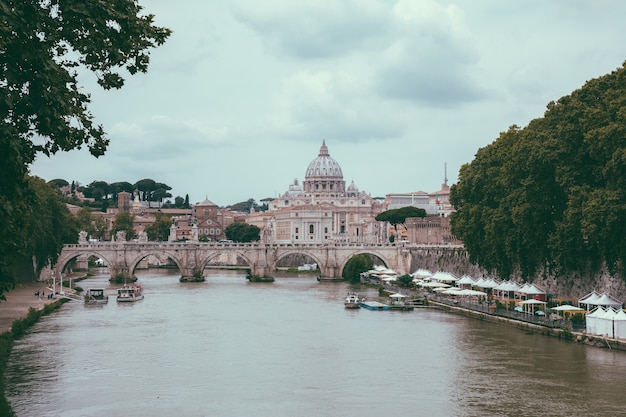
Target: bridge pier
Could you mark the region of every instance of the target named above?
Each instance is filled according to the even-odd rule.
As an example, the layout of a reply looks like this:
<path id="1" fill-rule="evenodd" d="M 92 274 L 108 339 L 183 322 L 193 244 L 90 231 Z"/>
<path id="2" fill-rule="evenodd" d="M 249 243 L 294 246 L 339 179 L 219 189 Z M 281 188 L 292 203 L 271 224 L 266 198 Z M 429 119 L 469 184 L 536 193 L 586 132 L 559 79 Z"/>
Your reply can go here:
<path id="1" fill-rule="evenodd" d="M 128 266 L 124 265 L 116 265 L 112 267 L 109 267 L 111 276 L 110 281 L 113 282 L 126 282 L 128 281 L 133 282 L 137 280 L 135 276 L 130 273 Z"/>
<path id="2" fill-rule="evenodd" d="M 256 263 L 253 263 L 250 267 L 250 274 L 254 276 L 257 276 L 261 278 L 272 278 L 272 273 L 274 272 L 274 268 L 270 267 L 266 264 L 260 265 Z"/>

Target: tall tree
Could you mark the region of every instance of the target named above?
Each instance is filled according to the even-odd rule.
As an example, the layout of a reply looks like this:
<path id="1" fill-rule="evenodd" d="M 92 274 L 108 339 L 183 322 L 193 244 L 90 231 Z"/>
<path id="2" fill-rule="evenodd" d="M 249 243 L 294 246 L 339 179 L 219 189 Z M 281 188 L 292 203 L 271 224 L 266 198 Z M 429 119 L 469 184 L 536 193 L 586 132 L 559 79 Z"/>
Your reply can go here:
<path id="1" fill-rule="evenodd" d="M 397 209 L 392 209 L 379 213 L 375 218 L 376 221 L 387 222 L 391 224 L 397 232 L 397 226 L 405 224 L 407 218 L 414 218 L 418 217 L 421 218 L 426 217 L 427 212 L 423 209 L 412 206 L 408 206 Z"/>
<path id="2" fill-rule="evenodd" d="M 37 272 L 42 268 L 50 263 L 55 264 L 64 243 L 76 243 L 78 236 L 78 227 L 74 218 L 55 190 L 38 177 L 29 177 L 30 188 L 33 193 L 26 210 L 21 214 L 25 221 L 25 234 L 22 238 L 22 247 L 19 254 L 26 257 L 35 256 Z"/>
<path id="3" fill-rule="evenodd" d="M 148 226 L 147 226 L 145 230 L 150 241 L 167 241 L 169 236 L 172 221 L 170 217 L 160 212 L 156 213 L 156 219 L 154 223 Z"/>
<path id="4" fill-rule="evenodd" d="M 79 209 L 76 215 L 76 219 L 79 230 L 85 231 L 89 236 L 93 237 L 95 233 L 94 217 L 91 210 L 87 205 Z"/>
<path id="5" fill-rule="evenodd" d="M 120 211 L 116 216 L 114 224 L 112 230 L 112 234 L 115 235 L 120 231 L 126 232 L 126 240 L 129 240 L 135 238 L 135 234 L 133 224 L 134 220 L 134 216 L 130 212 L 124 211 Z"/>
<path id="6" fill-rule="evenodd" d="M 240 222 L 235 222 L 226 227 L 225 232 L 226 237 L 236 242 L 249 242 L 258 241 L 260 238 L 260 230 L 258 226 Z"/>
<path id="7" fill-rule="evenodd" d="M 342 272 L 342 278 L 347 281 L 351 283 L 360 283 L 360 274 L 373 268 L 373 262 L 371 258 L 366 254 L 357 254 L 351 258 L 346 264 Z"/>
<path id="8" fill-rule="evenodd" d="M 109 142 L 102 127 L 94 124 L 94 118 L 88 108 L 90 97 L 78 83 L 79 68 L 90 70 L 97 76 L 99 84 L 105 89 L 120 88 L 124 82 L 121 71 L 131 74 L 148 71 L 149 49 L 162 44 L 170 34 L 170 30 L 153 25 L 153 15 L 143 13 L 136 0 L 101 1 L 97 0 L 72 1 L 2 0 L 0 4 L 0 167 L 0 275 L 5 282 L 12 282 L 15 256 L 23 246 L 25 221 L 20 216 L 28 208 L 25 202 L 34 191 L 29 189 L 28 168 L 38 154 L 51 155 L 60 151 L 68 151 L 86 146 L 93 156 L 103 156 Z"/>
<path id="9" fill-rule="evenodd" d="M 618 231 L 626 229 L 626 181 L 623 174 L 626 170 L 626 62 L 622 67 L 611 73 L 588 82 L 581 88 L 555 102 L 548 103 L 544 117 L 533 120 L 524 129 L 513 126 L 490 145 L 479 150 L 472 162 L 461 167 L 458 182 L 451 187 L 451 202 L 457 210 L 451 217 L 452 232 L 463 240 L 472 261 L 505 277 L 519 271 L 528 279 L 542 269 L 562 275 L 573 271 L 589 273 L 597 272 L 604 264 L 610 273 L 626 277 L 626 243 Z"/>

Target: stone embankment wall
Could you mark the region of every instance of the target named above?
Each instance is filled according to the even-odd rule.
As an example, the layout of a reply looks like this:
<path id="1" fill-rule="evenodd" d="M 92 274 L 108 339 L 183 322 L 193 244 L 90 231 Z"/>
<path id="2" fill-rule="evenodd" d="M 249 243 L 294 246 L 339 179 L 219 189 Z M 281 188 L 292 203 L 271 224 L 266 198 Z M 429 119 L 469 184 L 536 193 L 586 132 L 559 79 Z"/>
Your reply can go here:
<path id="1" fill-rule="evenodd" d="M 543 288 L 548 293 L 560 297 L 579 298 L 595 290 L 599 293 L 606 293 L 626 303 L 626 281 L 618 276 L 611 276 L 604 270 L 594 275 L 579 274 L 572 274 L 557 277 L 547 274 L 539 274 L 531 281 Z M 523 282 L 520 273 L 513 277 L 500 277 L 491 272 L 470 263 L 468 254 L 464 248 L 409 248 L 412 260 L 410 269 L 411 273 L 418 269 L 427 269 L 433 272 L 440 271 L 449 272 L 458 277 L 468 275 L 476 279 L 485 276 L 501 279 L 513 279 L 519 282 Z"/>

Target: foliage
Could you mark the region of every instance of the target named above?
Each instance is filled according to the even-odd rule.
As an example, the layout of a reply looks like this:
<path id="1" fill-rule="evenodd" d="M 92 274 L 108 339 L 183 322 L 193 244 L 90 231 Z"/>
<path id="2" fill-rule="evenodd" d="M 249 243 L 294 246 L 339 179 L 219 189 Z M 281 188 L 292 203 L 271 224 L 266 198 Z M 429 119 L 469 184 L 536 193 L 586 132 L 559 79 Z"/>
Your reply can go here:
<path id="1" fill-rule="evenodd" d="M 426 211 L 421 208 L 417 208 L 413 206 L 408 206 L 397 209 L 393 209 L 382 212 L 375 217 L 375 221 L 388 222 L 397 230 L 397 225 L 404 225 L 407 218 L 413 218 L 417 217 L 421 218 L 426 217 Z"/>
<path id="2" fill-rule="evenodd" d="M 230 206 L 228 208 L 233 211 L 244 212 L 248 213 L 253 210 L 258 212 L 267 210 L 268 206 L 266 202 L 260 205 L 257 204 L 254 199 L 251 198 L 246 201 L 237 203 Z"/>
<path id="3" fill-rule="evenodd" d="M 236 242 L 249 242 L 258 241 L 260 238 L 260 230 L 258 226 L 240 222 L 235 222 L 226 227 L 225 232 L 226 237 Z"/>
<path id="4" fill-rule="evenodd" d="M 572 271 L 593 272 L 605 264 L 610 272 L 623 274 L 626 257 L 626 242 L 618 231 L 626 230 L 626 132 L 626 66 L 621 67 L 612 73 L 588 82 L 580 89 L 548 105 L 543 118 L 536 119 L 523 129 L 513 126 L 490 145 L 479 150 L 472 162 L 461 167 L 458 183 L 451 187 L 451 202 L 457 210 L 451 217 L 452 232 L 464 241 L 471 261 L 506 277 L 518 270 L 528 279 L 541 269 L 558 273 Z"/>
<path id="5" fill-rule="evenodd" d="M 115 235 L 120 231 L 124 231 L 126 234 L 126 241 L 135 238 L 135 234 L 133 226 L 134 216 L 130 212 L 126 211 L 120 211 L 116 216 L 114 225 L 112 229 L 112 234 Z"/>
<path id="6" fill-rule="evenodd" d="M 396 284 L 400 287 L 408 288 L 412 286 L 413 284 L 413 277 L 407 274 L 397 277 L 396 282 Z"/>
<path id="7" fill-rule="evenodd" d="M 99 240 L 104 240 L 106 233 L 108 229 L 108 225 L 103 217 L 99 215 L 94 216 L 93 225 L 93 231 L 92 238 Z"/>
<path id="8" fill-rule="evenodd" d="M 360 283 L 360 274 L 369 270 L 373 268 L 373 262 L 370 256 L 366 254 L 358 254 L 349 259 L 342 272 L 342 278 L 347 281 L 351 283 Z"/>
<path id="9" fill-rule="evenodd" d="M 57 192 L 44 181 L 37 177 L 28 177 L 29 188 L 33 193 L 32 198 L 28 200 L 27 208 L 21 213 L 24 223 L 24 235 L 21 239 L 22 244 L 21 251 L 21 256 L 35 256 L 37 272 L 49 263 L 55 264 L 64 243 L 77 243 L 78 229 L 75 219 L 61 200 Z"/>
<path id="10" fill-rule="evenodd" d="M 154 223 L 146 227 L 145 231 L 150 241 L 167 241 L 169 237 L 170 229 L 172 222 L 170 217 L 160 212 L 156 213 L 156 219 Z"/>
<path id="11" fill-rule="evenodd" d="M 4 290 L 12 286 L 16 256 L 30 256 L 29 250 L 37 250 L 38 262 L 56 257 L 49 250 L 58 247 L 64 231 L 49 242 L 45 240 L 52 230 L 56 231 L 67 219 L 56 204 L 50 210 L 43 204 L 38 205 L 39 212 L 33 212 L 28 202 L 42 190 L 31 190 L 27 169 L 39 154 L 49 156 L 60 151 L 68 151 L 86 146 L 95 157 L 103 155 L 109 142 L 102 127 L 94 124 L 94 118 L 88 108 L 90 97 L 79 84 L 78 73 L 85 68 L 95 74 L 100 85 L 106 89 L 123 87 L 122 70 L 132 74 L 148 71 L 149 49 L 163 43 L 170 34 L 170 30 L 153 25 L 153 15 L 145 14 L 135 0 L 102 1 L 92 0 L 68 2 L 29 0 L 2 0 L 0 4 L 0 167 L 0 288 L 0 299 Z M 45 231 L 45 223 L 53 228 Z M 35 239 L 44 241 L 35 244 Z"/>
<path id="12" fill-rule="evenodd" d="M 76 218 L 77 226 L 80 231 L 85 231 L 90 236 L 94 236 L 95 232 L 94 217 L 90 208 L 85 206 L 80 208 L 76 214 Z"/>

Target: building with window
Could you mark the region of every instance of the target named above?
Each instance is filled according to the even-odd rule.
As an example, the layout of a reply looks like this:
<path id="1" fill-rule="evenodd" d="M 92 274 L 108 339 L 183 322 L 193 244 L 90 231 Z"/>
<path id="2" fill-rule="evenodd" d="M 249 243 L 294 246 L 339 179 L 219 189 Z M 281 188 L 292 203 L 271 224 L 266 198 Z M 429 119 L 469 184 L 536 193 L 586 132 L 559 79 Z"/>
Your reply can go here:
<path id="1" fill-rule="evenodd" d="M 383 204 L 364 191 L 360 191 L 353 182 L 346 188 L 342 170 L 338 162 L 331 157 L 324 140 L 318 155 L 307 167 L 304 181 L 301 186 L 297 179 L 289 186 L 288 190 L 269 203 L 267 212 L 251 214 L 245 221 L 260 227 L 262 240 L 269 243 L 312 243 L 319 244 L 337 242 L 378 243 L 388 241 L 388 231 L 385 223 L 378 222 L 374 219 L 384 208 Z"/>

